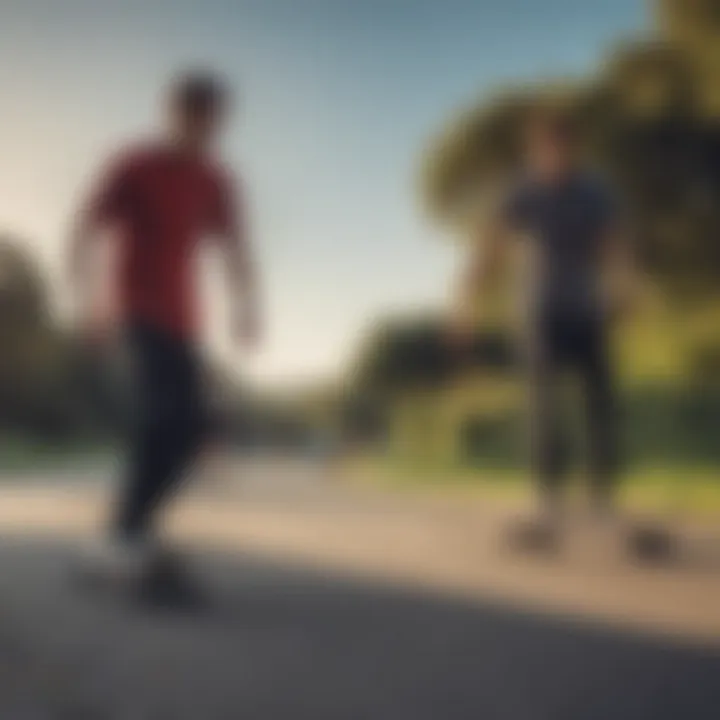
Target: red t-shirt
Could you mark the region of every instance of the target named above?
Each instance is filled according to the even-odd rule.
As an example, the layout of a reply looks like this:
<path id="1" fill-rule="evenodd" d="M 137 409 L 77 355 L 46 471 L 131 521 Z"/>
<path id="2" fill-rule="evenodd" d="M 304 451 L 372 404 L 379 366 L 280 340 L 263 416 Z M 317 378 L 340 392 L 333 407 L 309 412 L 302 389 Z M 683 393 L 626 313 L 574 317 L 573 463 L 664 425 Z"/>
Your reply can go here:
<path id="1" fill-rule="evenodd" d="M 125 320 L 144 322 L 176 335 L 185 336 L 193 334 L 198 325 L 195 256 L 200 242 L 206 235 L 226 235 L 236 227 L 235 192 L 227 175 L 209 159 L 198 155 L 185 154 L 169 147 L 156 146 L 124 152 L 111 166 L 94 195 L 90 210 L 98 220 L 115 225 L 120 233 L 118 283 L 120 309 Z"/>

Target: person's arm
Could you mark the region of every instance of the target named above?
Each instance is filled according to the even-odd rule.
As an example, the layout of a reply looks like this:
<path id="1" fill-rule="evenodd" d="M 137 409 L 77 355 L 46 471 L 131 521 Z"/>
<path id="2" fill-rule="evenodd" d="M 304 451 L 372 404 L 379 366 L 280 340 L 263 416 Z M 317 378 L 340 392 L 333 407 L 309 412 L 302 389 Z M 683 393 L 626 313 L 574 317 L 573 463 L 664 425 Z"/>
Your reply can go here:
<path id="1" fill-rule="evenodd" d="M 262 330 L 259 283 L 255 260 L 250 236 L 245 199 L 240 189 L 226 178 L 219 188 L 214 231 L 220 238 L 224 252 L 231 303 L 231 318 L 234 336 L 245 344 L 255 344 L 260 338 Z"/>
<path id="2" fill-rule="evenodd" d="M 453 333 L 456 337 L 467 338 L 474 329 L 474 310 L 478 300 L 484 296 L 502 271 L 506 257 L 507 246 L 510 230 L 504 217 L 500 214 L 491 221 L 488 228 L 473 238 L 467 262 L 463 268 L 456 284 L 456 290 L 453 304 L 452 323 Z"/>
<path id="3" fill-rule="evenodd" d="M 108 229 L 121 219 L 126 205 L 129 170 L 126 162 L 118 162 L 103 174 L 99 182 L 75 214 L 70 231 L 67 244 L 67 279 L 71 291 L 76 317 L 84 326 L 84 330 L 94 333 L 103 331 L 102 326 L 106 319 L 101 309 L 94 307 L 97 277 L 96 254 L 97 239 Z"/>
<path id="4" fill-rule="evenodd" d="M 67 279 L 74 298 L 75 303 L 84 306 L 87 299 L 91 274 L 90 262 L 91 248 L 95 239 L 100 232 L 101 226 L 95 213 L 88 206 L 83 206 L 76 214 L 73 221 L 67 245 Z"/>
<path id="5" fill-rule="evenodd" d="M 624 203 L 609 187 L 600 187 L 600 214 L 603 220 L 604 230 L 602 235 L 601 258 L 602 281 L 604 286 L 606 309 L 611 317 L 625 314 L 634 305 L 640 290 L 640 279 L 631 229 Z"/>
<path id="6" fill-rule="evenodd" d="M 492 289 L 492 285 L 501 277 L 508 257 L 510 241 L 516 230 L 525 226 L 529 218 L 530 199 L 526 190 L 525 183 L 512 183 L 509 188 L 500 188 L 497 195 L 489 197 L 485 218 L 474 233 L 467 260 L 456 283 L 451 323 L 453 333 L 457 339 L 466 342 L 474 330 L 477 303 Z"/>
<path id="7" fill-rule="evenodd" d="M 610 314 L 614 317 L 625 314 L 634 304 L 639 291 L 639 275 L 630 235 L 626 227 L 617 223 L 606 232 L 603 247 L 603 269 Z"/>
<path id="8" fill-rule="evenodd" d="M 510 232 L 504 219 L 497 217 L 491 223 L 485 233 L 474 242 L 469 263 L 464 278 L 464 291 L 469 296 L 482 296 L 502 270 L 506 256 L 507 242 Z"/>

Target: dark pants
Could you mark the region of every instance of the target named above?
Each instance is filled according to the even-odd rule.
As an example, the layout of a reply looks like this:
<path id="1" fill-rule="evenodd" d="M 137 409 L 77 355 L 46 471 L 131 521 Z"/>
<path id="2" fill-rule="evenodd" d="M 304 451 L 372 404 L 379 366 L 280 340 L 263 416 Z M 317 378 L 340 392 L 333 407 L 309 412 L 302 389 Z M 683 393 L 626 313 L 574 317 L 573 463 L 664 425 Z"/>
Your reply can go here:
<path id="1" fill-rule="evenodd" d="M 146 325 L 134 324 L 128 332 L 136 417 L 126 478 L 121 493 L 116 520 L 116 531 L 125 536 L 144 535 L 152 530 L 152 522 L 158 508 L 176 490 L 195 458 L 203 438 L 204 426 L 200 363 L 193 345 L 189 342 Z"/>
<path id="2" fill-rule="evenodd" d="M 566 312 L 548 313 L 536 321 L 530 343 L 530 365 L 531 427 L 533 466 L 543 491 L 552 496 L 556 494 L 567 470 L 568 458 L 568 436 L 566 420 L 563 416 L 561 378 L 569 371 L 579 379 L 585 406 L 589 471 L 595 501 L 607 502 L 611 499 L 617 467 L 616 424 L 613 382 L 606 337 L 606 324 L 600 317 L 587 313 Z"/>

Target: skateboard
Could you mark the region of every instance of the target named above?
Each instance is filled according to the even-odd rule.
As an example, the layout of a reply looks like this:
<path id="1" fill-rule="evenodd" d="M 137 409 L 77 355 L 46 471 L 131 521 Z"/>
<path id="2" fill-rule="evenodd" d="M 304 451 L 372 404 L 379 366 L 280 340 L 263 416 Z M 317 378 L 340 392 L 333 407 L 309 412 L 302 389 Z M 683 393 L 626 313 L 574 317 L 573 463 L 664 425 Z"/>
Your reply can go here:
<path id="1" fill-rule="evenodd" d="M 136 573 L 122 575 L 110 572 L 101 567 L 80 565 L 73 569 L 72 578 L 76 586 L 97 599 L 117 600 L 156 609 L 185 610 L 197 609 L 204 605 L 207 599 L 206 590 L 197 573 L 193 571 L 187 558 L 174 551 L 166 551 L 155 553 Z"/>

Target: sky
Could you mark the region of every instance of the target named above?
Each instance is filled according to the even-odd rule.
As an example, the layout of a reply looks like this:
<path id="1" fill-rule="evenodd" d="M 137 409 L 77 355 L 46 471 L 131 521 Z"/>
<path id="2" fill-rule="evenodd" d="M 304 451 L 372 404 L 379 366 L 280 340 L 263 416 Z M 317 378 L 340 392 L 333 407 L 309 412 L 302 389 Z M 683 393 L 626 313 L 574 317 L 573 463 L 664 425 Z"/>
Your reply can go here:
<path id="1" fill-rule="evenodd" d="M 365 334 L 380 317 L 443 307 L 456 260 L 452 242 L 423 216 L 416 193 L 419 158 L 428 141 L 456 112 L 510 83 L 591 73 L 616 42 L 640 34 L 648 25 L 644 0 L 263 0 L 0 0 L 0 231 L 21 238 L 40 257 L 58 301 L 64 299 L 61 270 L 64 239 L 75 206 L 105 158 L 125 142 L 156 132 L 161 121 L 160 92 L 177 69 L 201 65 L 216 68 L 226 74 L 241 97 L 241 110 L 224 141 L 224 152 L 246 187 L 256 250 L 261 265 L 267 318 L 266 343 L 252 358 L 241 358 L 228 344 L 226 305 L 213 261 L 204 264 L 204 295 L 209 318 L 208 341 L 228 365 L 264 384 L 275 385 L 340 376 Z"/>

